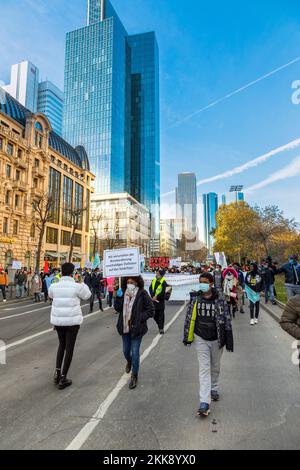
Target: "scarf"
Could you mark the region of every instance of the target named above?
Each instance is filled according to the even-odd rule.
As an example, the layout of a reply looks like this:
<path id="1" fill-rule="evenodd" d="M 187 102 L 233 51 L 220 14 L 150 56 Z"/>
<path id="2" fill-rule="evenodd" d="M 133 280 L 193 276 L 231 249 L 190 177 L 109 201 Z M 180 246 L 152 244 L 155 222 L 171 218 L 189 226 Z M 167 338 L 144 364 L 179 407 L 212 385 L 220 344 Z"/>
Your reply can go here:
<path id="1" fill-rule="evenodd" d="M 130 328 L 129 323 L 131 319 L 132 313 L 132 309 L 139 289 L 137 286 L 133 292 L 128 292 L 130 291 L 126 290 L 124 299 L 123 314 L 123 330 L 124 334 L 128 334 L 130 332 Z"/>
<path id="2" fill-rule="evenodd" d="M 227 275 L 224 280 L 224 284 L 223 291 L 225 295 L 226 296 L 230 297 L 230 295 L 233 289 L 236 285 L 236 280 L 234 276 L 232 279 L 228 279 Z"/>

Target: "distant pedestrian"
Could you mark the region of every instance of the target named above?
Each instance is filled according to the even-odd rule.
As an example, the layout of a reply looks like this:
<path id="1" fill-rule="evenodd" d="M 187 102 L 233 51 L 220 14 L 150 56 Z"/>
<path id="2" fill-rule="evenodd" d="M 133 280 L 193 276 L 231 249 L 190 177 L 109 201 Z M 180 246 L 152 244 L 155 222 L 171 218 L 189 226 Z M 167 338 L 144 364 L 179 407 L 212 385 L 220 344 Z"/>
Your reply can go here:
<path id="1" fill-rule="evenodd" d="M 149 292 L 154 305 L 155 313 L 154 319 L 158 326 L 159 332 L 162 336 L 164 334 L 165 316 L 165 299 L 166 293 L 167 283 L 164 277 L 165 275 L 165 269 L 161 269 L 156 273 L 156 277 L 153 280 L 150 286 Z"/>
<path id="2" fill-rule="evenodd" d="M 222 273 L 222 267 L 219 263 L 214 271 L 213 277 L 214 275 L 214 286 L 218 291 L 222 291 L 223 280 Z"/>
<path id="3" fill-rule="evenodd" d="M 300 294 L 300 267 L 299 260 L 297 255 L 291 255 L 288 263 L 285 264 L 280 268 L 275 271 L 275 274 L 279 274 L 284 273 L 285 275 L 286 295 L 288 300 L 295 296 Z"/>
<path id="4" fill-rule="evenodd" d="M 134 389 L 137 387 L 140 364 L 140 349 L 143 337 L 148 332 L 147 320 L 154 316 L 154 308 L 153 303 L 147 292 L 144 288 L 144 282 L 142 276 L 124 279 L 124 285 L 122 291 L 119 290 L 118 294 L 115 300 L 115 310 L 119 313 L 119 317 L 117 325 L 117 330 L 122 337 L 123 345 L 123 352 L 127 362 L 126 367 L 126 374 L 132 372 L 129 388 Z"/>
<path id="5" fill-rule="evenodd" d="M 264 281 L 265 293 L 265 303 L 268 304 L 269 300 L 270 300 L 273 305 L 276 305 L 275 296 L 274 283 L 275 285 L 275 277 L 274 270 L 272 264 L 271 264 L 266 261 L 263 265 L 262 273 Z"/>
<path id="6" fill-rule="evenodd" d="M 25 274 L 23 270 L 20 270 L 16 272 L 15 276 L 16 294 L 16 298 L 18 299 L 23 297 L 25 292 L 26 275 Z"/>
<path id="7" fill-rule="evenodd" d="M 3 268 L 0 268 L 0 289 L 2 293 L 3 298 L 3 302 L 6 302 L 6 290 L 8 286 L 9 282 L 8 276 L 6 272 L 5 272 Z"/>
<path id="8" fill-rule="evenodd" d="M 59 343 L 56 362 L 56 369 L 54 377 L 54 383 L 58 384 L 58 388 L 62 390 L 72 385 L 72 381 L 66 378 L 72 361 L 75 344 L 80 327 L 83 322 L 83 317 L 81 307 L 81 300 L 89 300 L 91 293 L 87 285 L 75 282 L 73 277 L 75 266 L 70 263 L 65 263 L 62 267 L 62 277 L 56 282 L 51 284 L 48 292 L 50 299 L 53 299 L 51 314 L 51 322 L 57 332 Z"/>
<path id="9" fill-rule="evenodd" d="M 219 401 L 220 397 L 219 392 L 219 384 L 221 365 L 221 359 L 224 347 L 226 347 L 227 351 L 233 352 L 234 348 L 232 328 L 230 315 L 227 303 L 223 296 L 213 287 L 214 279 L 210 273 L 202 273 L 200 276 L 200 282 L 199 291 L 190 293 L 191 299 L 187 309 L 187 313 L 184 328 L 184 338 L 183 342 L 186 346 L 195 343 L 199 362 L 199 374 L 200 388 L 199 392 L 200 400 L 200 406 L 197 415 L 207 417 L 210 413 L 210 407 L 211 401 Z"/>
<path id="10" fill-rule="evenodd" d="M 238 309 L 238 297 L 237 293 L 238 281 L 238 274 L 236 270 L 230 267 L 224 270 L 222 274 L 223 278 L 223 295 L 224 295 L 228 305 L 229 311 L 233 318 L 235 318 L 235 315 Z"/>
<path id="11" fill-rule="evenodd" d="M 252 326 L 258 324 L 260 311 L 260 299 L 261 299 L 260 295 L 264 290 L 264 282 L 263 277 L 258 268 L 258 263 L 251 263 L 251 271 L 247 274 L 246 279 L 246 285 L 245 285 L 247 296 L 250 302 L 250 323 Z"/>
<path id="12" fill-rule="evenodd" d="M 98 299 L 99 305 L 99 310 L 103 312 L 103 309 L 101 297 L 101 291 L 103 278 L 101 274 L 99 269 L 97 268 L 91 273 L 86 275 L 84 279 L 85 284 L 87 284 L 91 291 L 90 306 L 90 313 L 92 313 L 93 312 L 95 297 Z"/>
<path id="13" fill-rule="evenodd" d="M 41 278 L 36 272 L 32 279 L 31 289 L 34 296 L 35 302 L 40 302 L 41 300 L 42 282 Z"/>
<path id="14" fill-rule="evenodd" d="M 111 307 L 112 307 L 114 291 L 115 287 L 115 277 L 111 277 L 106 279 L 107 291 L 107 302 L 110 308 Z"/>

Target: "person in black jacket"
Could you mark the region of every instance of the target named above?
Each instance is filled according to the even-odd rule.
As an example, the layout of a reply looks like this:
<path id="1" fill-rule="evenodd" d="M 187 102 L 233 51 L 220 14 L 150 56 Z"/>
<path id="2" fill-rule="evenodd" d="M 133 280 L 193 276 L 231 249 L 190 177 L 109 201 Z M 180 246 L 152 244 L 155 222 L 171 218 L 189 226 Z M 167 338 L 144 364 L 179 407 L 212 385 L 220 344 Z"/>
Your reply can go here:
<path id="1" fill-rule="evenodd" d="M 140 348 L 143 337 L 148 332 L 147 320 L 155 315 L 153 302 L 144 288 L 144 282 L 142 276 L 124 279 L 122 284 L 123 286 L 121 293 L 119 289 L 115 302 L 115 310 L 119 313 L 119 317 L 117 325 L 117 329 L 123 340 L 123 352 L 127 362 L 125 371 L 129 374 L 132 370 L 131 380 L 129 386 L 131 390 L 137 387 L 140 362 Z"/>
<path id="2" fill-rule="evenodd" d="M 269 300 L 271 300 L 272 304 L 276 306 L 275 295 L 274 291 L 275 277 L 274 270 L 272 264 L 265 262 L 263 266 L 262 273 L 264 281 L 265 291 L 265 303 L 268 304 Z"/>
<path id="3" fill-rule="evenodd" d="M 259 317 L 260 309 L 260 294 L 264 289 L 264 281 L 262 273 L 259 271 L 257 263 L 251 263 L 251 270 L 249 274 L 247 274 L 245 282 L 247 287 L 246 291 L 248 298 L 250 302 L 250 318 L 251 316 L 250 325 L 257 325 Z"/>
<path id="4" fill-rule="evenodd" d="M 153 280 L 151 284 L 149 289 L 150 295 L 154 304 L 155 312 L 154 319 L 158 326 L 160 334 L 164 335 L 165 313 L 165 298 L 167 283 L 164 278 L 165 274 L 165 269 L 161 269 L 156 273 L 156 276 Z"/>
<path id="5" fill-rule="evenodd" d="M 85 275 L 84 282 L 90 288 L 92 295 L 90 299 L 90 312 L 88 313 L 92 313 L 93 311 L 95 297 L 97 297 L 99 304 L 99 310 L 103 312 L 103 309 L 101 297 L 101 290 L 103 279 L 103 278 L 98 268 L 91 273 L 88 273 Z"/>

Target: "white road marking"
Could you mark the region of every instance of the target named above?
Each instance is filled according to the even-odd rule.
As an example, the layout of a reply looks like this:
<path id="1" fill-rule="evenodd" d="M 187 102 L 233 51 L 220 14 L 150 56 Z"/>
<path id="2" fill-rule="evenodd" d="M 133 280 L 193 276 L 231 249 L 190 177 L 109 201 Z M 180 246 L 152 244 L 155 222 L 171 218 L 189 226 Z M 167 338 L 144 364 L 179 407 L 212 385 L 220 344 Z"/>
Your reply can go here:
<path id="1" fill-rule="evenodd" d="M 29 336 L 15 342 L 7 344 L 7 345 L 0 347 L 0 353 L 8 350 L 16 346 L 18 346 L 38 337 L 39 337 L 53 331 L 53 326 L 52 328 L 45 330 L 42 331 L 33 335 Z M 98 310 L 97 312 L 91 313 L 93 314 L 83 315 L 85 316 L 83 317 L 88 319 L 96 315 L 100 314 Z M 104 311 L 111 309 L 108 307 L 103 309 L 105 310 Z M 88 305 L 90 304 L 85 304 Z M 86 305 L 82 306 L 83 307 Z"/>
<path id="2" fill-rule="evenodd" d="M 104 417 L 106 413 L 114 401 L 118 396 L 120 392 L 128 382 L 128 375 L 124 374 L 116 385 L 115 387 L 105 400 L 101 403 L 93 417 L 83 427 L 72 441 L 65 450 L 79 450 L 85 443 L 91 435 L 100 422 Z M 150 346 L 146 349 L 141 357 L 141 365 L 156 346 L 163 336 L 164 335 L 157 335 L 153 340 Z M 170 322 L 166 325 L 165 329 L 166 333 L 180 315 L 185 308 L 186 302 L 174 316 Z"/>
<path id="3" fill-rule="evenodd" d="M 44 307 L 40 308 L 39 308 L 25 312 L 23 312 L 19 314 L 10 315 L 5 317 L 0 317 L 0 321 L 18 317 L 26 315 L 32 313 L 39 312 L 42 310 L 48 309 L 52 307 L 51 306 L 50 304 Z M 81 306 L 84 307 L 91 304 L 87 303 L 89 304 L 85 304 Z"/>

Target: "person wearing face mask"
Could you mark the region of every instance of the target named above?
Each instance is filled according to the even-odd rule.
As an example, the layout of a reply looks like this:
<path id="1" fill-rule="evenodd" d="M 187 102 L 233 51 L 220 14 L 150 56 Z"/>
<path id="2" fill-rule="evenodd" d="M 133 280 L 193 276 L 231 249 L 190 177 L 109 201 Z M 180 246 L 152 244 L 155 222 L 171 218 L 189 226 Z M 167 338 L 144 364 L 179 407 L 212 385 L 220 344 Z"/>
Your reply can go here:
<path id="1" fill-rule="evenodd" d="M 221 291 L 222 289 L 223 280 L 222 273 L 222 266 L 218 264 L 215 269 L 214 272 L 213 277 L 214 275 L 214 286 L 217 290 Z"/>
<path id="2" fill-rule="evenodd" d="M 118 290 L 117 296 L 115 300 L 114 309 L 119 313 L 119 317 L 117 325 L 117 330 L 122 337 L 123 345 L 123 352 L 127 362 L 125 370 L 128 374 L 132 372 L 129 388 L 132 390 L 136 388 L 138 383 L 138 377 L 140 365 L 140 349 L 143 337 L 148 332 L 147 321 L 149 318 L 153 317 L 155 313 L 153 303 L 147 292 L 144 288 L 144 282 L 142 276 L 125 279 L 123 281 L 123 288 Z"/>
<path id="3" fill-rule="evenodd" d="M 246 282 L 246 287 L 245 285 L 247 296 L 250 302 L 250 316 L 251 318 L 250 323 L 252 326 L 259 323 L 258 322 L 260 310 L 260 295 L 264 290 L 264 281 L 262 273 L 259 271 L 257 263 L 251 263 L 251 271 L 247 274 L 245 282 Z"/>
<path id="4" fill-rule="evenodd" d="M 157 324 L 159 329 L 159 333 L 163 335 L 164 334 L 165 312 L 165 297 L 166 293 L 167 283 L 164 278 L 165 274 L 165 269 L 161 269 L 156 273 L 156 276 L 153 280 L 150 286 L 149 292 L 153 302 L 154 303 L 155 313 L 154 319 Z"/>
<path id="5" fill-rule="evenodd" d="M 227 351 L 233 352 L 234 346 L 232 327 L 230 315 L 227 303 L 223 297 L 213 286 L 214 281 L 213 276 L 209 273 L 201 273 L 200 280 L 199 292 L 192 292 L 187 311 L 184 328 L 184 337 L 183 342 L 185 346 L 195 343 L 199 362 L 200 400 L 200 405 L 197 416 L 207 417 L 210 413 L 210 406 L 212 400 L 216 402 L 220 400 L 219 390 L 220 371 L 221 365 L 221 359 L 224 347 L 226 347 Z"/>
<path id="6" fill-rule="evenodd" d="M 238 278 L 238 274 L 236 270 L 231 267 L 228 268 L 223 271 L 223 293 L 227 302 L 230 314 L 232 314 L 232 317 L 235 318 L 235 314 L 238 309 L 238 299 L 237 292 Z"/>
<path id="7" fill-rule="evenodd" d="M 285 264 L 274 272 L 276 274 L 280 274 L 284 273 L 285 277 L 286 295 L 288 300 L 292 299 L 295 296 L 300 294 L 300 266 L 299 261 L 297 255 L 291 255 L 288 263 Z"/>

